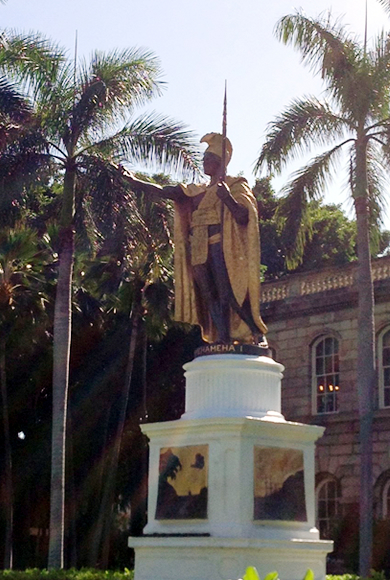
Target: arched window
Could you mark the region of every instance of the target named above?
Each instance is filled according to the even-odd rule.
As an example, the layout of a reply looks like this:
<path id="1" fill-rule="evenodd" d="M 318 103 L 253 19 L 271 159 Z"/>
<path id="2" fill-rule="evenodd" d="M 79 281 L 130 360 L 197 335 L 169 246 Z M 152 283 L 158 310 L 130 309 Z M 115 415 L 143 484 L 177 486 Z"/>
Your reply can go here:
<path id="1" fill-rule="evenodd" d="M 337 339 L 332 336 L 325 336 L 316 340 L 312 348 L 312 381 L 313 403 L 313 414 L 333 413 L 338 411 L 339 377 L 339 344 Z"/>
<path id="2" fill-rule="evenodd" d="M 390 468 L 380 474 L 375 484 L 374 489 L 374 504 L 375 516 L 377 520 L 390 520 Z"/>
<path id="3" fill-rule="evenodd" d="M 339 485 L 337 479 L 331 476 L 328 476 L 321 481 L 316 490 L 317 506 L 317 515 L 316 519 L 317 527 L 320 533 L 320 537 L 324 539 L 332 539 L 333 532 L 339 513 Z"/>
<path id="4" fill-rule="evenodd" d="M 390 407 L 390 328 L 385 328 L 380 334 L 378 340 L 378 361 L 379 393 L 379 405 L 381 408 Z"/>
<path id="5" fill-rule="evenodd" d="M 390 518 L 390 479 L 388 479 L 384 485 L 383 487 L 382 494 L 382 516 L 385 520 L 386 519 Z"/>

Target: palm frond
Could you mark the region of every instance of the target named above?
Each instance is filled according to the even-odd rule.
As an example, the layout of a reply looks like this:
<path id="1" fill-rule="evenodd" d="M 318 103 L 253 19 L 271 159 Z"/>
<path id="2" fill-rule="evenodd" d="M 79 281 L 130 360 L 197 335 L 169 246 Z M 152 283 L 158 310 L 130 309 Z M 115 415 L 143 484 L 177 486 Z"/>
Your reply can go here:
<path id="1" fill-rule="evenodd" d="M 348 113 L 352 110 L 351 118 L 366 113 L 369 108 L 369 95 L 371 91 L 365 91 L 365 84 L 370 89 L 372 85 L 368 63 L 365 51 L 357 41 L 348 36 L 340 21 L 331 22 L 331 16 L 329 12 L 326 16 L 315 19 L 307 18 L 301 12 L 281 18 L 276 28 L 276 36 L 286 44 L 292 44 L 302 53 L 302 60 L 308 64 L 316 73 L 320 73 L 326 84 L 326 90 L 339 105 L 341 111 Z"/>
<path id="2" fill-rule="evenodd" d="M 142 217 L 145 228 L 145 232 L 143 236 L 144 246 L 143 252 L 151 255 L 153 267 L 151 269 L 152 278 L 161 277 L 163 272 L 167 270 L 166 264 L 167 256 L 171 257 L 173 248 L 171 232 L 173 231 L 173 209 L 171 205 L 164 200 L 156 201 L 143 193 L 139 193 L 134 196 L 138 211 Z"/>
<path id="3" fill-rule="evenodd" d="M 26 99 L 19 93 L 14 85 L 6 80 L 3 76 L 0 80 L 0 113 L 14 121 L 19 122 L 25 122 L 31 117 L 32 111 Z"/>
<path id="4" fill-rule="evenodd" d="M 386 12 L 386 13 L 390 15 L 390 0 L 378 0 L 379 2 L 382 6 Z"/>
<path id="5" fill-rule="evenodd" d="M 82 92 L 89 86 L 97 81 L 104 83 L 106 90 L 104 104 L 100 109 L 95 111 L 95 120 L 101 123 L 108 119 L 111 123 L 114 115 L 116 120 L 128 118 L 130 112 L 137 106 L 143 105 L 154 97 L 160 94 L 163 84 L 158 80 L 161 73 L 160 61 L 150 52 L 137 49 L 126 49 L 121 51 L 116 50 L 109 53 L 95 52 L 90 63 L 82 62 L 80 67 L 79 82 Z"/>
<path id="6" fill-rule="evenodd" d="M 19 129 L 14 132 L 5 126 L 7 135 L 4 139 L 0 130 L 0 145 L 1 149 L 0 162 L 0 227 L 13 226 L 16 220 L 20 219 L 20 215 L 26 201 L 26 188 L 35 184 L 49 164 L 45 140 L 39 131 L 33 130 Z"/>
<path id="7" fill-rule="evenodd" d="M 82 194 L 83 214 L 90 222 L 89 228 L 93 227 L 103 237 L 113 238 L 116 234 L 115 230 L 119 227 L 125 227 L 137 237 L 142 220 L 135 202 L 129 193 L 128 185 L 123 179 L 117 167 L 111 164 L 101 157 L 90 155 L 81 160 L 79 164 L 80 173 L 79 174 L 80 190 Z M 119 217 L 122 225 L 118 226 Z"/>
<path id="8" fill-rule="evenodd" d="M 356 51 L 360 52 L 358 45 L 347 36 L 344 28 L 338 20 L 332 24 L 330 12 L 326 17 L 315 19 L 309 18 L 299 11 L 292 15 L 288 15 L 279 20 L 275 28 L 276 37 L 285 44 L 291 44 L 301 52 L 303 62 L 307 62 L 315 72 L 321 72 L 323 78 L 330 76 L 339 77 L 348 73 L 350 66 L 350 55 Z"/>
<path id="9" fill-rule="evenodd" d="M 317 199 L 322 196 L 333 169 L 334 170 L 341 153 L 341 144 L 314 158 L 312 162 L 296 173 L 294 179 L 282 189 L 284 196 L 281 201 L 277 214 L 277 219 L 283 221 L 284 242 L 286 249 L 286 263 L 290 269 L 298 266 L 302 261 L 305 244 L 312 234 L 310 216 L 308 211 L 310 200 Z"/>
<path id="10" fill-rule="evenodd" d="M 160 169 L 167 173 L 175 173 L 179 175 L 193 177 L 201 174 L 201 159 L 199 150 L 196 144 L 195 136 L 192 132 L 185 130 L 185 127 L 168 118 L 154 114 L 141 116 L 126 126 L 116 134 L 93 145 L 89 151 L 111 155 L 114 161 L 128 162 L 132 164 L 140 164 L 154 168 L 157 164 Z"/>
<path id="11" fill-rule="evenodd" d="M 367 59 L 370 64 L 371 90 L 370 99 L 371 107 L 376 119 L 384 119 L 389 117 L 390 111 L 389 98 L 390 88 L 390 37 L 388 33 L 383 32 L 376 37 L 373 49 L 367 52 Z"/>
<path id="12" fill-rule="evenodd" d="M 41 123 L 45 128 L 50 139 L 58 142 L 59 137 L 64 134 L 69 123 L 73 108 L 75 97 L 73 63 L 65 63 L 58 68 L 55 80 L 51 83 L 41 86 L 39 94 L 35 100 L 36 112 Z"/>
<path id="13" fill-rule="evenodd" d="M 383 218 L 387 205 L 386 193 L 388 189 L 387 167 L 384 161 L 383 151 L 377 143 L 370 141 L 367 148 L 367 170 L 368 192 L 368 200 L 370 212 L 370 232 L 378 234 L 380 229 L 383 225 Z M 355 188 L 355 172 L 353 172 L 352 187 Z"/>
<path id="14" fill-rule="evenodd" d="M 85 87 L 83 92 L 78 100 L 73 106 L 68 118 L 68 123 L 63 132 L 63 140 L 68 150 L 72 150 L 78 141 L 81 135 L 90 129 L 95 110 L 103 106 L 107 93 L 105 84 L 100 80 L 96 80 L 89 85 Z"/>
<path id="15" fill-rule="evenodd" d="M 384 161 L 389 168 L 390 160 L 390 121 L 387 123 L 385 123 L 376 130 L 379 127 L 374 126 L 370 132 L 370 140 L 373 140 L 380 145 L 381 149 L 382 156 Z"/>
<path id="16" fill-rule="evenodd" d="M 58 70 L 66 60 L 65 54 L 64 50 L 40 34 L 35 34 L 23 35 L 13 31 L 4 31 L 0 38 L 0 71 L 8 76 L 22 87 L 22 89 L 33 94 L 35 99 L 40 92 L 47 93 L 51 89 L 57 78 Z"/>
<path id="17" fill-rule="evenodd" d="M 386 168 L 383 162 L 383 156 L 376 145 L 370 142 L 367 152 L 367 169 L 368 191 L 369 223 L 370 244 L 372 256 L 376 256 L 380 250 L 382 239 L 382 235 L 381 230 L 384 224 L 383 217 L 387 208 L 387 200 L 384 194 L 388 189 L 387 182 Z"/>
<path id="18" fill-rule="evenodd" d="M 2 262 L 12 262 L 19 263 L 32 261 L 37 252 L 37 234 L 33 230 L 23 227 L 12 229 L 4 229 L 0 230 L 0 254 Z"/>
<path id="19" fill-rule="evenodd" d="M 388 187 L 388 177 L 387 173 L 388 169 L 383 157 L 383 153 L 376 144 L 369 142 L 369 145 L 367 149 L 367 164 L 368 186 L 370 197 L 375 197 L 383 210 L 386 206 L 386 198 L 385 193 Z"/>
<path id="20" fill-rule="evenodd" d="M 269 125 L 270 129 L 266 137 L 266 141 L 255 165 L 255 172 L 259 172 L 263 166 L 267 166 L 270 171 L 280 172 L 288 160 L 308 149 L 313 145 L 321 145 L 329 143 L 329 140 L 333 140 L 344 135 L 345 131 L 350 128 L 347 121 L 341 117 L 333 113 L 328 104 L 319 102 L 316 98 L 312 97 L 301 100 L 295 100 L 290 107 L 286 110 Z"/>

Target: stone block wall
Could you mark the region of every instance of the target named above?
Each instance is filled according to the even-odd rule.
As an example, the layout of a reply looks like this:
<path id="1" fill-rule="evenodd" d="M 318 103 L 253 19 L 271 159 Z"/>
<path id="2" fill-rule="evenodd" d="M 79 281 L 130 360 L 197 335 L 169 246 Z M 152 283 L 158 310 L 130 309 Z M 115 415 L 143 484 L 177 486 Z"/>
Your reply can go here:
<path id="1" fill-rule="evenodd" d="M 274 350 L 276 360 L 286 366 L 282 383 L 282 412 L 287 420 L 325 426 L 325 433 L 317 444 L 316 459 L 316 475 L 319 488 L 325 478 L 334 479 L 338 487 L 338 518 L 347 517 L 356 524 L 357 518 L 356 508 L 359 501 L 359 425 L 356 380 L 357 346 L 357 295 L 354 272 L 351 268 L 351 285 L 320 290 L 324 285 L 311 274 L 310 288 L 319 289 L 308 294 L 304 274 L 290 276 L 283 281 L 284 298 L 270 300 L 262 304 L 262 313 L 269 330 L 267 337 L 270 345 Z M 328 335 L 337 338 L 339 346 L 339 395 L 337 412 L 321 414 L 313 411 L 312 374 L 312 345 L 319 337 Z M 378 520 L 390 519 L 390 408 L 379 408 L 378 384 L 375 395 L 374 446 L 373 452 L 374 472 L 375 513 Z M 384 258 L 386 268 L 380 268 L 381 263 L 379 259 L 374 264 L 379 272 L 385 272 L 384 277 L 375 282 L 375 327 L 377 335 L 390 325 L 390 278 L 386 278 L 390 259 Z M 270 284 L 264 284 L 266 297 L 278 296 Z M 318 279 L 332 280 L 331 272 L 327 270 L 325 274 L 317 272 Z M 383 494 L 387 494 L 388 503 L 386 508 Z"/>

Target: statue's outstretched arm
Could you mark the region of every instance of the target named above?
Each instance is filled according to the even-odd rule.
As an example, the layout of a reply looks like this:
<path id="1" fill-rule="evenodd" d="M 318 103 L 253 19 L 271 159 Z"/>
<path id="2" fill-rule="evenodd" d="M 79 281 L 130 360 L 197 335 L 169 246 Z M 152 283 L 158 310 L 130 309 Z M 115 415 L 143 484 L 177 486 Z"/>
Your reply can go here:
<path id="1" fill-rule="evenodd" d="M 234 219 L 240 225 L 247 225 L 249 220 L 249 213 L 247 208 L 236 201 L 230 192 L 230 190 L 226 183 L 222 182 L 218 184 L 217 195 L 228 208 L 232 214 Z"/>
<path id="2" fill-rule="evenodd" d="M 137 178 L 132 172 L 124 168 L 120 168 L 122 175 L 131 186 L 132 189 L 136 192 L 143 192 L 154 197 L 169 199 L 176 201 L 180 201 L 181 198 L 185 197 L 180 186 L 169 186 L 161 187 L 160 185 L 147 182 Z"/>

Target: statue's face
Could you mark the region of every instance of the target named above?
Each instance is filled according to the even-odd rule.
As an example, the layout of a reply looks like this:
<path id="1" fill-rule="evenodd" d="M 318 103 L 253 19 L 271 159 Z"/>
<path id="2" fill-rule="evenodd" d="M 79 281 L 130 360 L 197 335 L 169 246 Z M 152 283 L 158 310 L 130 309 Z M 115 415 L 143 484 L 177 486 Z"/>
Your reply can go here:
<path id="1" fill-rule="evenodd" d="M 221 158 L 215 154 L 210 152 L 205 152 L 203 159 L 203 165 L 205 174 L 212 177 L 221 175 Z"/>

